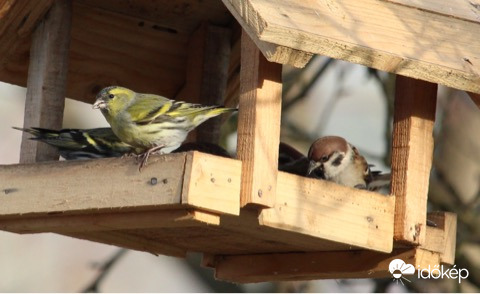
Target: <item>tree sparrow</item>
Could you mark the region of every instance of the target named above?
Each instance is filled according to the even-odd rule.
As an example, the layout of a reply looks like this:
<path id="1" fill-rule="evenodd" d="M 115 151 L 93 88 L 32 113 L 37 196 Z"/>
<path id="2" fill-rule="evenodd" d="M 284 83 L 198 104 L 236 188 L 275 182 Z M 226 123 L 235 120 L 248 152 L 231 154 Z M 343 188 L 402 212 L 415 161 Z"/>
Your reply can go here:
<path id="1" fill-rule="evenodd" d="M 376 190 L 390 183 L 390 174 L 380 174 L 380 172 L 372 172 L 367 162 L 354 146 L 348 143 L 344 138 L 336 136 L 327 136 L 318 139 L 313 142 L 308 153 L 308 159 L 309 163 L 308 168 L 307 175 L 310 176 L 332 181 L 338 184 L 354 188 Z"/>

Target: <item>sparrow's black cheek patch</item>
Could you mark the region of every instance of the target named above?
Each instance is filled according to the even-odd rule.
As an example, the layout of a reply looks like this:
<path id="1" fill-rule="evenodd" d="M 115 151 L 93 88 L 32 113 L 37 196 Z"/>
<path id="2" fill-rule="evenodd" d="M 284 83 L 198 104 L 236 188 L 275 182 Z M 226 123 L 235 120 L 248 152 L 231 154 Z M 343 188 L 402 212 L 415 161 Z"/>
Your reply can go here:
<path id="1" fill-rule="evenodd" d="M 323 168 L 319 168 L 315 169 L 312 173 L 310 177 L 312 177 L 322 179 L 326 179 L 325 174 L 323 170 Z"/>
<path id="2" fill-rule="evenodd" d="M 343 155 L 339 155 L 339 157 L 338 155 L 332 163 L 333 166 L 339 166 L 341 163 L 344 157 Z"/>

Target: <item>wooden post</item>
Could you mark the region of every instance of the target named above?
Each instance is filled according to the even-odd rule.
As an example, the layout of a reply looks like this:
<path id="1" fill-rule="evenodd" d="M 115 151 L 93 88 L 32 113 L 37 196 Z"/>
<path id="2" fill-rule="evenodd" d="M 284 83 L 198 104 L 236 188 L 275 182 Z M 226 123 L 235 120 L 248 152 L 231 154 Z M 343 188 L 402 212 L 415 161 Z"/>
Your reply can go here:
<path id="1" fill-rule="evenodd" d="M 240 101 L 239 106 L 238 140 L 237 147 L 237 157 L 242 160 L 241 205 L 253 204 L 271 208 L 275 202 L 278 160 L 278 151 L 280 131 L 281 101 L 282 87 L 281 79 L 282 65 L 268 62 L 246 32 L 243 30 L 241 41 Z"/>
<path id="2" fill-rule="evenodd" d="M 68 68 L 68 59 L 72 13 L 72 5 L 71 0 L 56 0 L 50 10 L 34 31 L 30 53 L 30 60 L 27 85 L 27 95 L 25 105 L 24 127 L 38 127 L 58 129 L 62 126 L 66 85 L 66 79 Z M 21 146 L 20 162 L 25 163 L 58 159 L 59 154 L 56 149 L 46 144 L 28 140 L 29 135 L 24 133 Z"/>
<path id="3" fill-rule="evenodd" d="M 435 116 L 437 89 L 437 84 L 405 77 L 397 75 L 396 86 L 392 150 L 392 184 L 391 193 L 396 196 L 394 239 L 400 242 L 408 243 L 416 245 L 423 244 L 425 240 L 427 208 L 427 198 L 434 143 L 433 138 L 433 129 Z"/>
<path id="4" fill-rule="evenodd" d="M 223 105 L 226 89 L 231 48 L 230 43 L 231 34 L 230 29 L 207 24 L 203 23 L 191 36 L 188 44 L 189 48 L 186 77 L 186 84 L 175 98 L 205 105 Z M 209 120 L 190 133 L 188 141 L 199 141 L 213 143 L 218 143 L 222 117 L 217 117 Z"/>

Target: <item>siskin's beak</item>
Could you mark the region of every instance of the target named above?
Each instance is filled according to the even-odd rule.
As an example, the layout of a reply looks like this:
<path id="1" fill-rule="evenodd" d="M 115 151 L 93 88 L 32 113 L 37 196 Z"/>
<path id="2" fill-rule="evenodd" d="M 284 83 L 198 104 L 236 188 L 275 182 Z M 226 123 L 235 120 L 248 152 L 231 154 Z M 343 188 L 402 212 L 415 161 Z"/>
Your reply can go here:
<path id="1" fill-rule="evenodd" d="M 318 166 L 317 162 L 313 161 L 315 160 L 310 160 L 309 163 L 308 172 L 307 170 L 307 175 L 310 175 Z"/>
<path id="2" fill-rule="evenodd" d="M 107 105 L 105 101 L 101 99 L 97 99 L 95 103 L 93 104 L 92 108 L 95 109 L 104 109 L 108 106 Z"/>

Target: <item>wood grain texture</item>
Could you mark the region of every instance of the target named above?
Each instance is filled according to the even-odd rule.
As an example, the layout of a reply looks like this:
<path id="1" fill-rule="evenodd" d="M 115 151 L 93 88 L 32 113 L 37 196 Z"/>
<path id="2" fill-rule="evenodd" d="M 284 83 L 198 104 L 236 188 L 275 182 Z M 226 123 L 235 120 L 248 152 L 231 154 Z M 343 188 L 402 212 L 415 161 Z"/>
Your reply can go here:
<path id="1" fill-rule="evenodd" d="M 250 37 L 255 43 L 261 51 L 264 56 L 268 61 L 273 62 L 284 64 L 288 64 L 298 68 L 303 68 L 309 61 L 313 55 L 312 53 L 306 52 L 299 50 L 293 49 L 289 47 L 281 46 L 274 43 L 267 42 L 259 40 L 254 30 L 250 27 L 248 22 L 238 14 L 232 12 L 236 9 L 236 5 L 231 1 L 223 0 L 223 2 L 227 8 L 231 11 L 236 20 L 241 24 L 244 30 L 248 33 Z"/>
<path id="2" fill-rule="evenodd" d="M 269 209 L 263 209 L 260 215 L 260 223 L 266 226 L 294 231 L 308 235 L 350 245 L 382 252 L 391 252 L 393 245 L 393 236 L 395 201 L 395 197 L 387 197 L 383 195 L 367 191 L 349 188 L 330 182 L 302 177 L 282 172 L 278 172 L 276 203 L 274 207 Z"/>
<path id="3" fill-rule="evenodd" d="M 29 66 L 24 118 L 24 127 L 38 127 L 50 129 L 61 129 L 63 120 L 67 74 L 68 70 L 68 58 L 70 42 L 70 33 L 72 17 L 72 0 L 56 1 L 49 11 L 33 32 Z M 50 160 L 58 160 L 59 156 L 57 148 L 34 140 L 30 140 L 31 134 L 23 132 L 20 157 L 20 163 L 29 163 Z"/>
<path id="4" fill-rule="evenodd" d="M 175 98 L 178 100 L 184 100 L 205 105 L 224 105 L 227 81 L 231 47 L 230 42 L 231 34 L 230 29 L 203 23 L 191 36 L 188 43 L 188 56 L 185 85 Z M 208 120 L 191 132 L 186 141 L 192 141 L 205 142 L 217 144 L 220 137 L 220 128 L 225 116 L 220 116 Z"/>
<path id="5" fill-rule="evenodd" d="M 30 214 L 35 215 L 42 215 L 54 213 L 67 213 L 90 212 L 104 209 L 125 211 L 157 207 L 163 205 L 173 205 L 181 203 L 181 195 L 185 163 L 185 153 L 160 156 L 152 156 L 149 161 L 149 165 L 140 174 L 134 158 L 121 159 L 115 158 L 81 161 L 65 161 L 18 165 L 8 165 L 0 166 L 0 199 L 0 216 L 4 217 Z"/>
<path id="6" fill-rule="evenodd" d="M 0 70 L 3 68 L 10 57 L 17 49 L 20 44 L 22 39 L 30 36 L 37 24 L 44 17 L 54 0 L 25 1 L 19 0 L 7 0 L 0 2 Z"/>
<path id="7" fill-rule="evenodd" d="M 242 207 L 249 204 L 272 207 L 275 202 L 275 193 L 277 182 L 278 150 L 280 131 L 281 101 L 282 85 L 281 80 L 282 66 L 275 63 L 268 62 L 260 52 L 256 45 L 245 32 L 243 32 L 241 42 L 240 100 L 239 107 L 237 156 L 242 162 L 242 173 L 241 202 Z"/>
<path id="8" fill-rule="evenodd" d="M 165 245 L 182 250 L 227 255 L 285 252 L 357 250 L 362 248 L 385 251 L 388 240 L 392 240 L 393 199 L 362 191 L 359 198 L 356 190 L 338 186 L 339 190 L 331 183 L 286 174 L 279 186 L 283 190 L 272 209 L 264 209 L 261 214 L 256 210 L 242 209 L 238 215 L 241 174 L 241 161 L 195 152 L 151 156 L 148 167 L 139 173 L 134 159 L 111 158 L 86 161 L 68 161 L 0 166 L 0 230 L 21 233 L 54 232 L 145 251 L 173 255 L 168 247 L 163 253 L 155 244 L 156 240 Z M 352 232 L 354 227 L 371 237 L 360 237 Z M 390 223 L 390 230 L 383 228 Z M 378 224 L 382 218 L 386 224 Z M 333 233 L 330 226 L 336 226 Z M 343 231 L 345 238 L 339 238 Z M 325 233 L 319 232 L 318 225 Z M 133 246 L 138 239 L 138 247 Z"/>
<path id="9" fill-rule="evenodd" d="M 310 60 L 313 56 L 313 53 L 306 52 L 283 46 L 278 45 L 273 43 L 266 42 L 258 40 L 255 36 L 251 36 L 252 39 L 257 45 L 268 61 L 283 64 L 288 64 L 298 68 L 303 68 Z"/>
<path id="10" fill-rule="evenodd" d="M 438 227 L 427 227 L 427 229 L 433 232 L 426 232 L 428 237 L 424 246 L 423 247 L 431 251 L 439 252 L 441 261 L 443 263 L 451 265 L 455 264 L 456 241 L 457 223 L 457 216 L 455 213 L 447 212 L 433 212 L 428 214 L 428 219 L 434 222 Z M 434 240 L 430 237 L 435 234 L 439 234 L 438 231 L 440 231 L 443 240 L 439 240 L 438 242 L 433 242 Z M 437 231 L 434 234 L 433 231 Z M 437 250 L 432 249 L 436 248 Z"/>
<path id="11" fill-rule="evenodd" d="M 185 175 L 186 179 L 183 185 L 182 198 L 182 203 L 187 204 L 210 211 L 238 215 L 240 214 L 240 195 L 241 161 L 196 152 L 192 153 L 187 153 L 185 171 Z"/>
<path id="12" fill-rule="evenodd" d="M 194 214 L 190 211 L 186 209 L 179 209 L 180 205 L 165 205 L 164 209 L 152 210 L 130 211 L 104 212 L 71 215 L 59 213 L 46 216 L 34 216 L 22 218 L 14 217 L 0 219 L 0 230 L 25 234 L 26 233 L 42 233 L 47 232 L 66 233 L 83 232 L 81 233 L 108 231 L 131 229 L 142 229 L 163 227 L 165 228 L 193 226 L 197 225 Z"/>
<path id="13" fill-rule="evenodd" d="M 185 83 L 187 56 L 187 45 L 190 35 L 204 21 L 216 26 L 228 26 L 233 18 L 221 2 L 216 0 L 208 0 L 199 2 L 187 0 L 177 1 L 161 0 L 157 1 L 141 0 L 137 1 L 107 0 L 103 1 L 75 0 L 73 4 L 73 16 L 71 45 L 66 95 L 70 98 L 89 103 L 93 103 L 95 96 L 101 88 L 112 85 L 122 85 L 144 93 L 156 93 L 173 99 Z M 37 7 L 53 1 L 15 1 L 23 5 L 14 13 L 7 13 L 9 17 L 18 14 L 19 22 L 24 15 L 28 15 L 24 28 L 20 26 L 21 32 L 14 31 L 16 39 L 15 43 L 16 49 L 8 55 L 0 54 L 0 60 L 4 59 L 0 65 L 0 80 L 9 83 L 25 87 L 29 62 L 30 38 L 27 28 L 33 21 L 37 13 Z M 16 25 L 10 26 L 10 22 L 4 22 L 0 18 L 0 28 L 4 25 L 7 30 L 16 29 Z M 0 32 L 0 47 L 11 48 L 10 43 L 3 39 Z M 27 13 L 35 8 L 34 13 Z"/>
<path id="14" fill-rule="evenodd" d="M 391 193 L 396 196 L 395 221 L 395 240 L 415 244 L 423 244 L 425 240 L 427 199 L 430 173 L 432 163 L 434 142 L 433 137 L 433 129 L 435 117 L 437 90 L 438 85 L 397 75 L 396 85 L 392 150 L 392 184 Z"/>
<path id="15" fill-rule="evenodd" d="M 134 89 L 138 92 L 159 94 L 171 98 L 175 97 L 185 83 L 188 34 L 159 29 L 156 23 L 95 7 L 88 6 L 74 0 L 69 66 L 66 97 L 89 103 L 94 103 L 96 93 L 104 87 L 114 85 L 120 85 Z M 0 70 L 0 80 L 21 86 L 26 86 L 29 58 L 30 38 L 23 38 L 15 51 L 8 59 L 3 70 Z"/>
<path id="16" fill-rule="evenodd" d="M 76 238 L 122 247 L 129 249 L 143 251 L 156 255 L 160 254 L 182 258 L 186 257 L 186 251 L 180 248 L 170 245 L 166 240 L 154 240 L 126 234 L 116 231 L 110 231 L 106 232 L 91 232 L 85 233 L 81 232 L 69 233 L 61 233 L 64 235 Z"/>
<path id="17" fill-rule="evenodd" d="M 480 23 L 480 14 L 479 9 L 480 5 L 480 1 L 476 0 L 467 0 L 469 1 L 459 0 L 443 1 L 441 2 L 433 0 L 383 0 L 390 2 L 409 7 L 423 10 L 434 13 L 465 20 L 477 23 Z"/>
<path id="18" fill-rule="evenodd" d="M 454 88 L 480 93 L 480 40 L 477 34 L 480 28 L 478 20 L 478 9 L 468 1 L 453 0 L 450 4 L 444 4 L 437 1 L 424 1 L 416 7 L 415 1 L 387 1 L 369 0 L 351 1 L 347 0 L 333 1 L 318 1 L 314 0 L 300 1 L 282 0 L 278 1 L 258 0 L 223 0 L 229 10 L 242 24 L 254 39 L 309 53 L 319 54 L 360 64 L 382 70 L 445 85 Z M 447 12 L 452 5 L 458 13 Z"/>
<path id="19" fill-rule="evenodd" d="M 272 281 L 305 280 L 328 279 L 375 278 L 390 278 L 391 274 L 388 269 L 389 263 L 394 259 L 398 258 L 410 264 L 424 268 L 440 264 L 439 255 L 423 249 L 407 249 L 396 249 L 391 253 L 385 254 L 368 251 L 324 252 L 246 255 L 226 256 L 218 256 L 214 261 L 216 279 L 239 283 L 252 283 Z"/>
<path id="20" fill-rule="evenodd" d="M 168 0 L 157 0 L 153 1 L 149 0 L 104 0 L 100 1 L 94 0 L 75 0 L 91 7 L 99 8 L 120 14 L 143 19 L 150 22 L 155 22 L 158 30 L 173 31 L 179 34 L 190 34 L 197 29 L 200 23 L 207 21 L 214 25 L 223 26 L 228 25 L 231 21 L 232 17 L 226 8 L 217 0 L 204 0 L 200 1 L 184 0 L 178 0 L 174 1 Z"/>
<path id="21" fill-rule="evenodd" d="M 209 256 L 205 262 L 207 266 L 215 268 L 215 275 L 217 279 L 238 283 L 248 283 L 272 281 L 301 280 L 328 279 L 373 278 L 390 278 L 389 265 L 392 260 L 398 258 L 413 266 L 417 269 L 432 268 L 441 264 L 454 265 L 456 217 L 453 213 L 440 212 L 429 214 L 429 218 L 437 222 L 437 228 L 428 227 L 426 234 L 426 243 L 420 247 L 407 248 L 403 246 L 394 249 L 389 253 L 381 253 L 364 250 L 321 252 L 308 252 L 244 255 L 231 255 Z"/>

